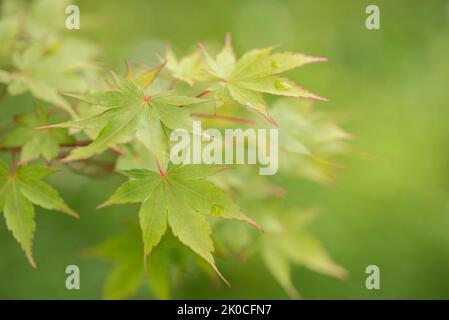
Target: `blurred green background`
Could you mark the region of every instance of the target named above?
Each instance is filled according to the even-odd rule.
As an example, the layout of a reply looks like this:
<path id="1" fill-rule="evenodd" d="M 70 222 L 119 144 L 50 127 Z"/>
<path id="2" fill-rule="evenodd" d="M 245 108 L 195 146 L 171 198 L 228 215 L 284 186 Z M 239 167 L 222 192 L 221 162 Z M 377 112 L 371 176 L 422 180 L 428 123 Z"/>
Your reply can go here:
<path id="1" fill-rule="evenodd" d="M 289 76 L 313 91 L 330 99 L 330 103 L 320 103 L 317 108 L 330 111 L 354 137 L 353 150 L 342 162 L 344 169 L 335 186 L 325 187 L 303 180 L 288 180 L 289 201 L 297 206 L 320 206 L 325 213 L 312 227 L 336 261 L 348 269 L 350 277 L 343 282 L 297 267 L 293 272 L 294 283 L 305 299 L 449 298 L 449 17 L 449 1 L 355 1 L 243 0 L 190 1 L 180 0 L 158 1 L 129 1 L 77 1 L 81 11 L 81 31 L 75 31 L 97 43 L 102 49 L 106 67 L 121 71 L 124 58 L 138 62 L 154 59 L 153 51 L 162 49 L 167 40 L 179 54 L 185 53 L 199 41 L 220 45 L 227 30 L 232 32 L 236 51 L 240 54 L 250 48 L 279 44 L 281 49 L 329 57 L 329 61 L 291 72 Z M 110 266 L 109 262 L 83 257 L 82 250 L 123 231 L 123 221 L 137 216 L 137 208 L 130 206 L 118 206 L 95 212 L 95 206 L 106 198 L 118 184 L 119 178 L 92 179 L 66 174 L 57 174 L 49 180 L 57 186 L 69 204 L 83 215 L 78 223 L 63 216 L 37 208 L 37 229 L 34 246 L 38 269 L 32 270 L 2 219 L 0 226 L 0 298 L 38 298 L 97 299 L 101 297 L 103 281 Z M 281 299 L 288 298 L 257 258 L 242 264 L 233 260 L 217 262 L 233 287 L 215 286 L 200 275 L 185 275 L 182 286 L 174 289 L 174 298 L 268 298 Z M 65 287 L 65 267 L 70 264 L 79 265 L 81 270 L 81 291 L 68 291 Z M 365 25 L 365 7 L 370 4 L 379 5 L 381 14 L 381 30 L 366 30 Z M 365 267 L 371 264 L 379 265 L 381 272 L 381 290 L 365 289 Z M 29 101 L 20 99 L 6 100 L 0 109 L 2 120 L 14 112 L 15 106 Z M 148 291 L 143 288 L 137 298 L 149 298 Z M 61 24 L 66 20 L 62 12 Z"/>

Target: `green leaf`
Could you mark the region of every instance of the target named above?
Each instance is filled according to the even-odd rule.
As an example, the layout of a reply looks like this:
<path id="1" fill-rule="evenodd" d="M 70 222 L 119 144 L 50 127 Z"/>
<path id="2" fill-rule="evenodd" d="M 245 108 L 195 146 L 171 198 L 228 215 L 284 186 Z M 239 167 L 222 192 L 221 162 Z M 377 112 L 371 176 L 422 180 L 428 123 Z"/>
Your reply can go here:
<path id="1" fill-rule="evenodd" d="M 201 175 L 195 165 L 185 166 L 186 167 L 169 166 L 168 171 L 159 175 L 147 170 L 133 170 L 122 172 L 132 179 L 122 185 L 106 203 L 106 205 L 134 201 L 141 199 L 143 203 L 140 210 L 140 222 L 145 251 L 145 256 L 150 253 L 153 247 L 157 245 L 167 228 L 167 221 L 174 235 L 183 243 L 204 259 L 221 276 L 216 266 L 212 253 L 214 249 L 210 236 L 212 232 L 204 214 L 222 218 L 244 221 L 255 226 L 259 227 L 256 223 L 242 213 L 236 204 L 227 195 L 210 183 L 204 180 L 207 175 Z M 211 169 L 207 173 L 211 173 Z"/>
<path id="2" fill-rule="evenodd" d="M 88 251 L 92 254 L 105 258 L 114 262 L 114 266 L 107 276 L 104 288 L 104 297 L 107 299 L 124 299 L 133 296 L 138 290 L 144 280 L 152 290 L 156 297 L 162 299 L 168 299 L 170 295 L 170 283 L 168 265 L 167 249 L 155 250 L 148 259 L 148 264 L 146 274 L 147 278 L 145 280 L 144 263 L 142 256 L 142 245 L 141 232 L 137 225 L 132 224 L 128 226 L 128 233 L 107 240 Z"/>
<path id="3" fill-rule="evenodd" d="M 171 165 L 169 168 L 170 173 L 170 177 L 182 180 L 200 180 L 211 176 L 217 173 L 227 170 L 231 169 L 231 166 L 227 165 L 205 165 L 199 164 L 194 166 L 176 165 Z"/>
<path id="4" fill-rule="evenodd" d="M 165 164 L 168 152 L 167 148 L 168 144 L 164 128 L 175 129 L 182 128 L 192 132 L 192 120 L 189 113 L 185 109 L 179 107 L 211 101 L 207 99 L 177 95 L 172 91 L 163 92 L 150 96 L 145 95 L 142 89 L 153 82 L 155 77 L 159 72 L 162 65 L 143 74 L 141 79 L 131 80 L 114 75 L 116 90 L 84 96 L 75 96 L 85 102 L 103 106 L 109 109 L 89 118 L 75 121 L 71 121 L 40 128 L 45 129 L 57 127 L 66 128 L 70 127 L 87 130 L 93 128 L 100 129 L 98 135 L 90 145 L 74 149 L 63 161 L 72 161 L 90 157 L 118 144 L 129 142 L 135 135 L 153 154 L 160 163 Z"/>
<path id="5" fill-rule="evenodd" d="M 0 213 L 2 212 L 5 204 L 6 195 L 8 194 L 9 180 L 9 171 L 6 165 L 3 161 L 0 160 Z"/>
<path id="6" fill-rule="evenodd" d="M 14 119 L 20 126 L 7 134 L 0 143 L 0 146 L 7 147 L 21 147 L 21 162 L 24 163 L 41 157 L 48 161 L 56 158 L 59 152 L 59 145 L 73 141 L 73 138 L 69 136 L 67 130 L 63 129 L 46 127 L 49 121 L 46 113 L 43 108 L 38 106 L 33 113 L 19 115 Z M 45 127 L 45 130 L 35 130 L 36 127 Z"/>
<path id="7" fill-rule="evenodd" d="M 35 214 L 33 206 L 33 203 L 47 209 L 60 211 L 74 217 L 78 217 L 76 213 L 66 205 L 55 189 L 40 180 L 55 171 L 50 168 L 23 165 L 18 168 L 15 174 L 10 175 L 4 163 L 0 162 L 0 211 L 4 212 L 7 226 L 21 246 L 27 258 L 32 266 L 36 266 L 32 253 L 32 243 L 36 226 L 34 218 Z"/>
<path id="8" fill-rule="evenodd" d="M 269 246 L 262 248 L 261 253 L 264 262 L 267 267 L 272 274 L 289 296 L 294 299 L 299 299 L 300 296 L 293 284 L 291 278 L 291 269 L 289 260 L 280 252 Z"/>
<path id="9" fill-rule="evenodd" d="M 158 105 L 181 106 L 186 106 L 190 105 L 203 103 L 212 101 L 208 99 L 193 97 L 177 95 L 174 91 L 167 91 L 167 92 L 155 95 L 151 99 L 154 104 Z"/>
<path id="10" fill-rule="evenodd" d="M 21 181 L 30 181 L 41 180 L 53 173 L 55 172 L 55 169 L 48 167 L 37 166 L 21 165 L 17 170 L 17 175 Z"/>
<path id="11" fill-rule="evenodd" d="M 137 267 L 134 261 L 128 262 L 128 260 L 122 260 L 122 262 L 114 267 L 109 273 L 106 280 L 104 291 L 104 298 L 108 300 L 121 300 L 135 293 L 139 287 L 142 282 L 142 274 L 135 271 Z"/>
<path id="12" fill-rule="evenodd" d="M 194 85 L 196 81 L 204 82 L 209 80 L 210 78 L 204 70 L 206 66 L 201 57 L 201 53 L 197 50 L 190 54 L 181 58 L 179 61 L 169 45 L 166 50 L 165 56 L 165 60 L 167 61 L 166 67 L 171 73 L 174 78 L 187 83 L 192 86 Z"/>
<path id="13" fill-rule="evenodd" d="M 229 96 L 237 102 L 259 113 L 271 122 L 272 120 L 268 113 L 266 104 L 263 99 L 261 93 L 265 93 L 300 98 L 308 98 L 326 101 L 326 99 L 316 95 L 288 80 L 277 76 L 279 74 L 286 71 L 291 70 L 309 63 L 324 61 L 326 59 L 319 57 L 312 57 L 297 53 L 288 52 L 276 53 L 272 53 L 273 48 L 259 49 L 253 50 L 243 55 L 241 59 L 236 60 L 232 48 L 230 38 L 227 37 L 225 45 L 215 59 L 210 56 L 203 47 L 203 51 L 208 68 L 207 71 L 211 76 L 215 77 L 214 81 L 222 84 L 209 87 L 209 90 L 218 91 L 218 97 L 224 97 Z"/>
<path id="14" fill-rule="evenodd" d="M 292 81 L 288 80 L 288 79 L 276 76 L 268 76 L 263 78 L 244 81 L 236 81 L 235 84 L 242 88 L 263 93 L 268 93 L 276 95 L 285 96 L 296 98 L 312 98 L 318 100 L 327 101 L 327 99 L 318 96 L 299 86 Z"/>
<path id="15" fill-rule="evenodd" d="M 234 85 L 230 85 L 227 87 L 231 97 L 236 101 L 241 104 L 246 106 L 251 109 L 259 113 L 267 118 L 269 117 L 267 107 L 265 102 L 263 99 L 261 94 L 245 88 Z"/>
<path id="16" fill-rule="evenodd" d="M 13 66 L 7 73 L 3 71 L 0 77 L 2 82 L 8 83 L 8 94 L 15 95 L 29 91 L 35 97 L 39 99 L 50 103 L 63 109 L 75 118 L 76 114 L 68 102 L 61 96 L 61 92 L 82 92 L 86 90 L 85 71 L 85 67 L 90 64 L 96 53 L 92 46 L 81 41 L 69 40 L 52 42 L 38 40 L 40 41 L 33 41 L 20 53 L 15 52 L 12 56 Z"/>
<path id="17" fill-rule="evenodd" d="M 59 211 L 67 214 L 75 218 L 79 218 L 78 214 L 68 207 L 64 201 L 59 195 L 58 192 L 49 185 L 44 182 L 38 180 L 34 181 L 30 180 L 26 181 L 19 181 L 19 185 L 24 196 L 34 204 L 46 209 Z"/>
<path id="18" fill-rule="evenodd" d="M 174 130 L 179 129 L 184 129 L 190 132 L 192 131 L 192 120 L 189 113 L 184 109 L 168 105 L 153 105 L 157 111 L 162 122 L 166 127 Z"/>
<path id="19" fill-rule="evenodd" d="M 302 265 L 314 271 L 336 277 L 341 279 L 345 277 L 347 273 L 345 269 L 333 262 L 329 255 L 318 239 L 309 233 L 303 233 L 298 235 L 287 237 L 280 239 L 280 248 L 291 261 L 299 265 Z"/>
<path id="20" fill-rule="evenodd" d="M 137 85 L 141 88 L 144 89 L 150 86 L 154 81 L 165 65 L 165 63 L 163 63 L 158 66 L 145 72 L 140 75 L 134 80 Z"/>
<path id="21" fill-rule="evenodd" d="M 142 229 L 144 248 L 145 256 L 149 255 L 153 247 L 157 245 L 166 231 L 167 227 L 167 202 L 164 187 L 164 185 L 158 185 L 142 204 L 139 214 L 140 224 Z"/>
<path id="22" fill-rule="evenodd" d="M 144 178 L 136 179 L 132 179 L 126 182 L 120 186 L 108 200 L 97 208 L 101 208 L 115 204 L 136 203 L 145 201 L 146 198 L 148 198 L 159 183 L 160 182 L 157 174 L 148 171 Z"/>
<path id="23" fill-rule="evenodd" d="M 286 52 L 277 53 L 271 54 L 273 48 L 268 48 L 264 49 L 253 51 L 245 57 L 245 56 L 237 63 L 233 75 L 233 77 L 243 80 L 246 79 L 257 79 L 285 72 L 302 66 L 307 64 L 326 61 L 326 58 L 309 56 L 300 53 Z"/>
<path id="24" fill-rule="evenodd" d="M 134 94 L 124 91 L 108 91 L 104 92 L 100 92 L 82 96 L 76 95 L 68 95 L 77 99 L 92 105 L 98 105 L 110 108 L 114 108 L 141 102 L 141 97 L 137 96 L 137 98 Z"/>
<path id="25" fill-rule="evenodd" d="M 181 180 L 173 177 L 173 183 L 176 188 L 177 193 L 184 194 L 187 203 L 195 210 L 203 214 L 226 219 L 232 219 L 246 222 L 261 230 L 262 228 L 256 223 L 241 212 L 239 207 L 234 203 L 232 199 L 221 190 L 211 183 L 204 180 Z"/>
<path id="26" fill-rule="evenodd" d="M 319 241 L 311 234 L 305 231 L 306 225 L 317 215 L 313 210 L 300 213 L 295 210 L 289 210 L 277 218 L 273 212 L 264 212 L 262 219 L 267 232 L 260 242 L 260 249 L 264 262 L 269 270 L 287 293 L 293 298 L 298 298 L 299 295 L 292 283 L 291 278 L 290 269 L 292 264 L 304 266 L 314 271 L 332 276 L 341 279 L 345 277 L 347 273 L 345 269 L 334 262 Z"/>
<path id="27" fill-rule="evenodd" d="M 70 161 L 88 158 L 103 151 L 116 144 L 126 142 L 131 138 L 137 127 L 139 109 L 123 108 L 118 116 L 117 116 L 102 129 L 94 142 L 84 147 L 75 148 L 63 161 Z"/>
<path id="28" fill-rule="evenodd" d="M 315 111 L 312 105 L 304 101 L 281 99 L 274 104 L 271 114 L 279 125 L 279 136 L 280 168 L 281 172 L 288 173 L 315 181 L 319 183 L 329 184 L 333 182 L 335 175 L 339 168 L 338 164 L 334 163 L 332 158 L 347 152 L 349 147 L 348 142 L 352 137 L 346 132 L 326 113 Z"/>
<path id="29" fill-rule="evenodd" d="M 21 246 L 30 264 L 34 267 L 36 267 L 32 253 L 32 243 L 36 226 L 34 219 L 35 213 L 32 203 L 23 195 L 17 183 L 12 181 L 5 201 L 4 210 L 4 214 L 7 226 Z"/>
<path id="30" fill-rule="evenodd" d="M 162 123 L 158 113 L 154 110 L 149 108 L 145 108 L 144 112 L 140 114 L 139 122 L 139 126 L 136 133 L 137 138 L 151 151 L 152 151 L 156 158 L 160 163 L 164 164 L 166 160 L 168 152 L 167 137 L 164 131 Z"/>
<path id="31" fill-rule="evenodd" d="M 168 222 L 173 233 L 179 240 L 208 262 L 221 278 L 228 284 L 226 280 L 217 269 L 213 255 L 214 247 L 211 238 L 211 230 L 209 225 L 204 216 L 200 215 L 190 208 L 185 206 L 181 199 L 179 199 L 175 193 L 170 192 L 168 198 L 169 198 L 168 207 Z"/>

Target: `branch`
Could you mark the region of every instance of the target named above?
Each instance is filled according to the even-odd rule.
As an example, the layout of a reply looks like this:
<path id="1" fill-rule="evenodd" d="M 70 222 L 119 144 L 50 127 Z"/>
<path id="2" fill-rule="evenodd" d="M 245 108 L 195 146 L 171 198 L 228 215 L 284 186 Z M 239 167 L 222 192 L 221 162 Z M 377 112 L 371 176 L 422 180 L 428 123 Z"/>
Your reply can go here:
<path id="1" fill-rule="evenodd" d="M 228 116 L 211 114 L 193 113 L 189 116 L 196 118 L 212 119 L 219 120 L 220 120 L 237 123 L 252 125 L 255 123 L 253 120 Z"/>
<path id="2" fill-rule="evenodd" d="M 160 163 L 156 157 L 155 160 L 159 173 L 162 178 L 166 178 L 167 177 L 167 173 L 162 167 Z"/>
<path id="3" fill-rule="evenodd" d="M 12 155 L 11 166 L 11 174 L 14 178 L 15 175 L 16 167 L 17 162 L 16 164 L 16 156 L 17 152 L 15 151 L 13 151 L 11 157 Z"/>
<path id="4" fill-rule="evenodd" d="M 200 98 L 206 95 L 210 92 L 209 90 L 205 90 L 203 91 L 197 95 L 195 96 L 198 98 Z"/>
<path id="5" fill-rule="evenodd" d="M 60 144 L 59 147 L 63 148 L 78 147 L 85 146 L 91 143 L 93 141 L 88 140 L 84 140 L 82 141 L 76 141 L 72 143 Z M 11 152 L 13 153 L 20 152 L 22 148 L 21 146 L 17 147 L 0 147 L 0 151 Z"/>
<path id="6" fill-rule="evenodd" d="M 7 96 L 7 86 L 5 85 L 1 93 L 0 94 L 0 104 Z"/>

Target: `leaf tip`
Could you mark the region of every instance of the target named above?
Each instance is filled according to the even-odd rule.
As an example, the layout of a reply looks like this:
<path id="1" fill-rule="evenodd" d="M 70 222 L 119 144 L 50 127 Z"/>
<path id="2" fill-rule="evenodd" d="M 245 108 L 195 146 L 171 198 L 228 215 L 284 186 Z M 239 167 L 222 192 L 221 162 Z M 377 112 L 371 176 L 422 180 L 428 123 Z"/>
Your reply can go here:
<path id="1" fill-rule="evenodd" d="M 27 253 L 26 254 L 27 258 L 31 266 L 35 269 L 37 269 L 37 266 L 31 253 L 29 252 Z"/>
<path id="2" fill-rule="evenodd" d="M 96 210 L 100 210 L 110 205 L 109 201 L 106 201 L 101 204 L 97 206 L 96 205 Z"/>

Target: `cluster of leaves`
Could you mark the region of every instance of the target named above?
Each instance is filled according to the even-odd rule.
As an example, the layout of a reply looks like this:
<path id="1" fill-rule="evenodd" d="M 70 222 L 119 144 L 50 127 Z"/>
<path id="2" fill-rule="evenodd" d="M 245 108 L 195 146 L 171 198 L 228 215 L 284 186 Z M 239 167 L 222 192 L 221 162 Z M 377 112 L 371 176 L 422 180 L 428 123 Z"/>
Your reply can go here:
<path id="1" fill-rule="evenodd" d="M 136 69 L 127 63 L 124 77 L 112 73 L 112 81 L 102 76 L 93 62 L 97 52 L 89 43 L 69 38 L 62 30 L 63 23 L 42 17 L 53 16 L 67 3 L 39 0 L 29 4 L 13 1 L 4 1 L 0 23 L 0 84 L 5 96 L 28 95 L 34 99 L 35 112 L 16 115 L 13 122 L 0 138 L 0 150 L 12 154 L 11 170 L 0 161 L 0 208 L 4 213 L 8 227 L 22 247 L 31 264 L 35 266 L 31 249 L 35 226 L 33 204 L 77 216 L 64 202 L 53 188 L 42 181 L 55 165 L 74 170 L 76 164 L 84 164 L 78 172 L 87 174 L 99 167 L 109 175 L 115 170 L 128 178 L 100 208 L 115 204 L 142 203 L 138 214 L 140 227 L 130 223 L 128 234 L 111 239 L 89 250 L 94 254 L 115 261 L 116 265 L 108 277 L 105 288 L 106 298 L 125 298 L 135 293 L 142 281 L 148 282 L 157 298 L 169 298 L 172 277 L 179 274 L 184 266 L 196 265 L 213 277 L 217 275 L 227 282 L 218 269 L 214 256 L 215 244 L 219 244 L 217 251 L 239 253 L 246 250 L 260 254 L 272 274 L 292 297 L 299 296 L 290 279 L 290 264 L 295 263 L 332 276 L 343 277 L 346 271 L 333 262 L 315 237 L 303 230 L 309 215 L 292 208 L 276 210 L 267 208 L 273 199 L 286 197 L 285 189 L 258 175 L 253 167 L 230 168 L 216 165 L 172 165 L 169 161 L 169 138 L 171 130 L 184 129 L 192 133 L 193 118 L 205 119 L 206 125 L 224 128 L 231 126 L 280 126 L 281 174 L 297 174 L 321 182 L 329 182 L 334 167 L 327 158 L 344 151 L 349 136 L 326 116 L 321 116 L 309 107 L 288 102 L 287 97 L 327 101 L 279 74 L 325 59 L 292 52 L 277 52 L 273 47 L 248 51 L 237 60 L 228 34 L 223 47 L 214 58 L 203 46 L 179 60 L 169 46 L 159 65 L 152 68 Z M 262 94 L 286 97 L 270 108 Z M 259 231 L 239 225 L 220 222 L 227 219 L 248 223 Z M 28 165 L 31 161 L 45 163 L 47 167 Z M 110 161 L 106 167 L 98 157 L 106 157 Z M 186 245 L 195 255 L 186 255 L 187 250 L 178 244 Z M 19 151 L 21 156 L 18 163 L 15 156 Z M 255 202 L 260 206 L 256 209 L 250 204 Z"/>

